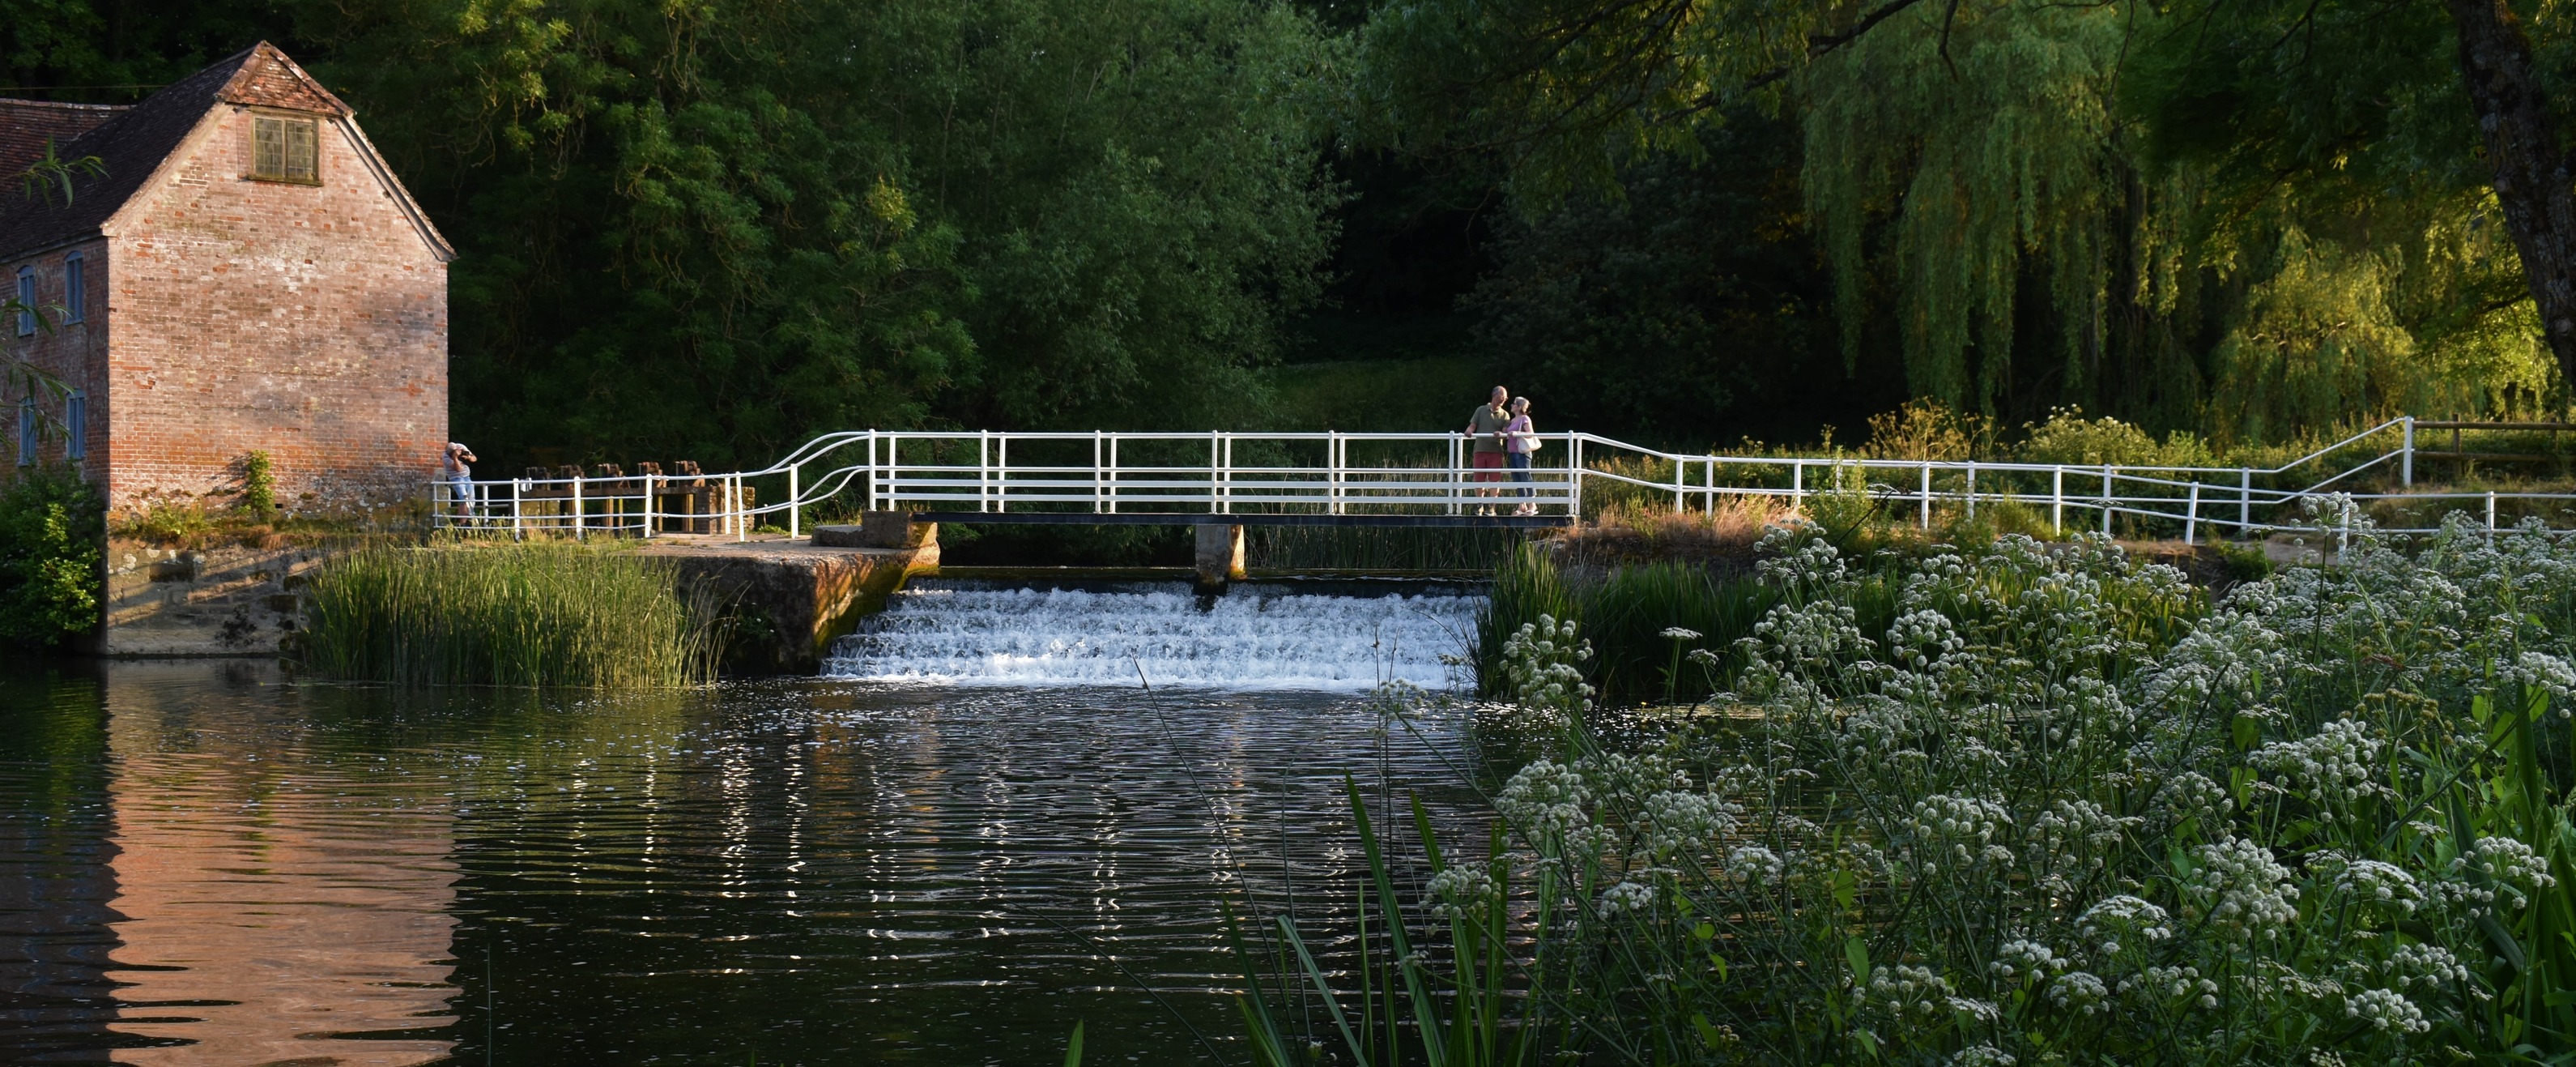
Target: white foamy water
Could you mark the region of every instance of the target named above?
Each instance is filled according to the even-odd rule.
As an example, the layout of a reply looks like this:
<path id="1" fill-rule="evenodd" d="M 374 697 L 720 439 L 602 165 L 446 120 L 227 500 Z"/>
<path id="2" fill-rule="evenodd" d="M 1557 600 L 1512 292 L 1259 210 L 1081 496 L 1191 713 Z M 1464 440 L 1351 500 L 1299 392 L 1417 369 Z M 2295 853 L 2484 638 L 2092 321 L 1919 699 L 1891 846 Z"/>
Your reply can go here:
<path id="1" fill-rule="evenodd" d="M 1328 595 L 1260 585 L 1238 585 L 1222 596 L 1201 598 L 1185 583 L 1128 583 L 1079 589 L 1041 588 L 933 579 L 893 597 L 886 610 L 837 643 L 821 669 L 826 677 L 905 682 L 1027 686 L 1137 686 L 1139 670 L 1151 685 L 1237 689 L 1358 691 L 1392 679 L 1438 690 L 1464 674 L 1441 658 L 1466 652 L 1484 597 L 1455 587 L 1415 587 L 1382 595 Z"/>

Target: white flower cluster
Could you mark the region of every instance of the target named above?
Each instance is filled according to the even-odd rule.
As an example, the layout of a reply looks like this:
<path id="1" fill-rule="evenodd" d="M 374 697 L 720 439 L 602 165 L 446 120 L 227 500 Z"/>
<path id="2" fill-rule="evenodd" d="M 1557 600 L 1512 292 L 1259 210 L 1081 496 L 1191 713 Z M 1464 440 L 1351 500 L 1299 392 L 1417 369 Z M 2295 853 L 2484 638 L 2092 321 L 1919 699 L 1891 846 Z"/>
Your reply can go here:
<path id="1" fill-rule="evenodd" d="M 2452 862 L 2453 871 L 2482 876 L 2494 885 L 2515 895 L 2518 905 L 2540 890 L 2553 887 L 2557 882 L 2548 869 L 2546 860 L 2535 854 L 2527 844 L 2511 838 L 2490 836 L 2479 838 L 2467 853 Z"/>
<path id="2" fill-rule="evenodd" d="M 2008 981 L 2041 978 L 2068 970 L 2072 965 L 2066 958 L 2056 955 L 2046 944 L 2026 939 L 2012 939 L 2000 946 L 1989 968 L 1998 978 Z"/>
<path id="3" fill-rule="evenodd" d="M 2071 971 L 2060 976 L 2048 986 L 2047 996 L 2051 1003 L 2062 1009 L 2077 1011 L 2088 1016 L 2108 1009 L 2109 988 L 2097 975 L 2082 971 Z"/>
<path id="4" fill-rule="evenodd" d="M 2360 903 L 2382 907 L 2401 914 L 2413 914 L 2425 901 L 2424 891 L 2411 873 L 2396 865 L 2374 860 L 2356 860 L 2342 865 L 2334 874 L 2334 886 L 2337 891 Z"/>
<path id="5" fill-rule="evenodd" d="M 1944 857 L 1964 862 L 1987 861 L 2008 863 L 2014 858 L 2011 851 L 1993 842 L 2013 820 L 2001 803 L 1986 799 L 1942 794 L 1926 797 L 1913 806 L 1909 832 L 1915 838 L 1927 871 L 1937 870 Z"/>
<path id="6" fill-rule="evenodd" d="M 1724 866 L 1726 875 L 1748 885 L 1765 885 L 1779 878 L 1785 867 L 1783 859 L 1768 848 L 1754 845 L 1738 846 L 1728 853 Z"/>
<path id="7" fill-rule="evenodd" d="M 1588 708 L 1595 691 L 1584 679 L 1580 663 L 1593 655 L 1590 643 L 1579 636 L 1577 624 L 1571 620 L 1558 621 L 1551 615 L 1542 615 L 1537 622 L 1524 624 L 1503 646 L 1504 670 L 1513 687 L 1516 702 L 1526 708 L 1578 715 Z"/>
<path id="8" fill-rule="evenodd" d="M 1674 790 L 1661 790 L 1647 795 L 1635 819 L 1642 849 L 1648 853 L 1658 855 L 1701 845 L 1736 828 L 1740 807 L 1715 794 Z"/>
<path id="9" fill-rule="evenodd" d="M 1499 885 L 1488 871 L 1472 866 L 1452 865 L 1434 874 L 1426 884 L 1425 903 L 1435 914 L 1445 917 L 1479 914 L 1499 896 Z"/>
<path id="10" fill-rule="evenodd" d="M 1947 1006 L 1955 991 L 1949 980 L 1926 968 L 1910 965 L 1874 968 L 1865 989 L 1865 1004 L 1881 1013 L 1900 1019 L 1910 1016 L 1932 1016 Z"/>
<path id="11" fill-rule="evenodd" d="M 1624 912 L 1641 912 L 1652 909 L 1658 896 L 1653 886 L 1637 881 L 1622 881 L 1604 889 L 1596 903 L 1596 913 L 1603 918 L 1612 918 Z"/>
<path id="12" fill-rule="evenodd" d="M 1831 665 L 1848 653 L 1864 653 L 1871 645 L 1856 626 L 1857 610 L 1848 604 L 1831 601 L 1818 601 L 1800 605 L 1784 604 L 1776 606 L 1753 627 L 1751 640 L 1756 642 L 1768 660 L 1808 666 Z"/>
<path id="13" fill-rule="evenodd" d="M 1945 1067 L 2013 1067 L 2017 1062 L 2016 1058 L 1990 1045 L 1980 1044 L 1965 1048 L 1953 1054 L 1947 1061 Z"/>
<path id="14" fill-rule="evenodd" d="M 2199 867 L 2186 887 L 2200 917 L 2240 939 L 2276 939 L 2297 916 L 2298 887 L 2288 884 L 2289 872 L 2277 862 L 2269 849 L 2241 838 L 2232 837 L 2222 842 L 2200 846 L 2194 853 Z"/>
<path id="15" fill-rule="evenodd" d="M 2235 804 L 2227 789 L 2208 776 L 2196 771 L 2184 771 L 2164 777 L 2155 794 L 2153 811 L 2164 821 L 2179 822 L 2187 818 L 2196 819 L 2205 830 L 2219 827 L 2233 814 Z"/>
<path id="16" fill-rule="evenodd" d="M 2042 860 L 2051 868 L 2068 867 L 2070 860 L 2080 860 L 2080 866 L 2096 870 L 2103 865 L 2103 854 L 2120 843 L 2127 828 L 2136 824 L 2137 819 L 2116 817 L 2091 800 L 2061 798 L 2031 820 L 2027 837 L 2038 849 Z"/>
<path id="17" fill-rule="evenodd" d="M 2360 1021 L 2379 1031 L 2394 1030 L 2403 1033 L 2421 1033 L 2429 1030 L 2431 1025 L 2424 1017 L 2420 1009 L 2401 994 L 2388 989 L 2368 989 L 2345 998 L 2346 1017 Z"/>
<path id="18" fill-rule="evenodd" d="M 1921 666 L 1961 649 L 1965 643 L 1948 617 L 1937 610 L 1919 609 L 1899 616 L 1887 634 L 1889 654 L 1901 661 Z"/>
<path id="19" fill-rule="evenodd" d="M 1496 809 L 1522 835 L 1537 841 L 1559 840 L 1591 823 L 1587 807 L 1592 795 L 1581 773 L 1575 768 L 1543 758 L 1527 764 L 1508 780 L 1496 799 Z"/>
<path id="20" fill-rule="evenodd" d="M 2087 944 L 2105 956 L 2117 956 L 2128 946 L 2145 947 L 2166 941 L 2173 936 L 2167 912 L 2156 904 L 2135 896 L 2126 894 L 2109 897 L 2091 906 L 2078 918 L 2077 929 Z"/>
<path id="21" fill-rule="evenodd" d="M 2382 965 L 2380 970 L 2392 980 L 2393 987 L 2401 990 L 2416 985 L 2435 987 L 2468 982 L 2472 976 L 2470 971 L 2450 950 L 2434 945 L 2408 944 L 2396 947 Z"/>
<path id="22" fill-rule="evenodd" d="M 2576 697 L 2576 666 L 2571 666 L 2565 659 L 2544 653 L 2526 651 L 2519 656 L 2510 675 L 2514 680 L 2543 689 L 2563 701 Z"/>
<path id="23" fill-rule="evenodd" d="M 2193 1000 L 2204 1010 L 2215 1008 L 2220 987 L 2214 980 L 2204 978 L 2196 966 L 2149 966 L 2121 983 L 2121 992 L 2139 991 L 2149 996 L 2171 1001 Z"/>
<path id="24" fill-rule="evenodd" d="M 2338 809 L 2371 797 L 2393 795 L 2386 785 L 2373 781 L 2378 772 L 2375 765 L 2386 744 L 2353 719 L 2342 719 L 2327 723 L 2317 734 L 2297 741 L 2271 742 L 2250 754 L 2247 762 L 2260 769 L 2287 776 L 2298 783 L 2294 793 L 2323 808 Z"/>

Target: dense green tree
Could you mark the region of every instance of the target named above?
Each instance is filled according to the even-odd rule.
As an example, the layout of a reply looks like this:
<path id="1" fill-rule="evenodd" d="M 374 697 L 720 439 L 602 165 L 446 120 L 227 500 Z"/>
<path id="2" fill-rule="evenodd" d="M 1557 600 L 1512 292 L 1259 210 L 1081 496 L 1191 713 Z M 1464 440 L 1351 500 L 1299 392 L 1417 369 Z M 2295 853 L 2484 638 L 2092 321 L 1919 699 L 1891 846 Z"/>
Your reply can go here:
<path id="1" fill-rule="evenodd" d="M 466 253 L 454 268 L 457 426 L 497 445 L 693 452 L 707 461 L 763 458 L 817 431 L 867 426 L 1223 423 L 1287 310 L 1309 297 L 1330 234 L 1304 97 L 1329 55 L 1309 22 L 1278 8 L 1220 0 L 1124 0 L 1075 12 L 1044 3 L 467 2 L 332 9 L 327 76 L 370 113 L 370 127 Z"/>
<path id="2" fill-rule="evenodd" d="M 2550 283 L 2523 270 L 2536 229 L 2498 189 L 2497 116 L 2461 75 L 2512 59 L 2520 30 L 2461 52 L 2463 12 L 2357 3 L 2053 5 L 2004 0 L 1848 5 L 1726 0 L 1428 0 L 1383 8 L 1364 30 L 1350 125 L 1361 137 L 1411 151 L 1480 154 L 1505 168 L 1525 213 L 1542 214 L 1617 186 L 1641 159 L 1703 152 L 1695 131 L 1759 104 L 1801 124 L 1806 222 L 1830 263 L 1847 361 L 1891 327 L 1913 392 L 1973 408 L 2023 416 L 2068 401 L 2231 436 L 2276 437 L 2399 407 L 2492 408 L 2550 386 L 2529 293 Z M 2557 39 L 2544 35 L 2531 57 L 2537 79 L 2556 71 Z"/>
<path id="3" fill-rule="evenodd" d="M 1661 155 L 1623 172 L 1618 198 L 1578 198 L 1503 226 L 1492 247 L 1496 265 L 1465 304 L 1478 315 L 1477 333 L 1503 381 L 1540 399 L 1548 424 L 1691 447 L 1736 443 L 1740 438 L 1805 439 L 1819 426 L 1902 403 L 1901 379 L 1871 353 L 1870 374 L 1846 381 L 1832 326 L 1831 287 L 1814 241 L 1801 226 L 1797 130 L 1788 122 L 1749 115 L 1725 126 L 1702 129 L 1695 156 Z"/>

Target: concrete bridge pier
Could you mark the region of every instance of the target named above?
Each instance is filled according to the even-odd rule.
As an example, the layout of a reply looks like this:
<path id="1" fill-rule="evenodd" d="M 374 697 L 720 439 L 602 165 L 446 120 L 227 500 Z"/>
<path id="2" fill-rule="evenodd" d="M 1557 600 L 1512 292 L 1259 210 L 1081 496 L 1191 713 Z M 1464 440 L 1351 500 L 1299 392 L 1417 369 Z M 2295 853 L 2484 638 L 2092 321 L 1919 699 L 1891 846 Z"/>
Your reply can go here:
<path id="1" fill-rule="evenodd" d="M 1220 591 L 1231 581 L 1245 578 L 1245 539 L 1243 525 L 1195 525 L 1195 583 L 1201 591 Z"/>

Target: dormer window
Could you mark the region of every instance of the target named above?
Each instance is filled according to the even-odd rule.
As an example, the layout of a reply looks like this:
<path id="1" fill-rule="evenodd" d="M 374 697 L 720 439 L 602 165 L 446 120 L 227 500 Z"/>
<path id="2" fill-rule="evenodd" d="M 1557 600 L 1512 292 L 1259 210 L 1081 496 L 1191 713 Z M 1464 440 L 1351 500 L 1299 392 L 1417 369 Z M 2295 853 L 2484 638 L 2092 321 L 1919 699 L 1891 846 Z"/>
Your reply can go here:
<path id="1" fill-rule="evenodd" d="M 257 180 L 319 185 L 318 164 L 318 133 L 316 120 L 259 115 L 252 118 L 253 147 L 251 177 Z"/>

